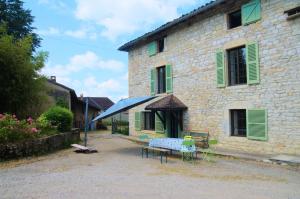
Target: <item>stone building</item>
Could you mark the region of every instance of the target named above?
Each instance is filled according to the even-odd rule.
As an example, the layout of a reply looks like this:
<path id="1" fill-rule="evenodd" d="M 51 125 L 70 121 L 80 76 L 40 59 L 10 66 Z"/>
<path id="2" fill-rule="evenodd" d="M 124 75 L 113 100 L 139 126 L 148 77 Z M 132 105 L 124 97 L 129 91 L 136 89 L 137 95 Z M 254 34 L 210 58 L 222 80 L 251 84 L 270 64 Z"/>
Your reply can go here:
<path id="1" fill-rule="evenodd" d="M 138 106 L 129 111 L 130 134 L 135 135 L 146 133 L 155 135 L 160 134 L 170 137 L 181 137 L 185 131 L 208 131 L 211 137 L 218 139 L 220 147 L 242 151 L 261 153 L 275 153 L 300 154 L 300 4 L 299 0 L 216 0 L 189 13 L 121 46 L 119 50 L 128 52 L 129 62 L 129 97 L 156 95 L 154 100 Z M 157 104 L 178 103 L 185 105 L 188 109 L 157 109 L 152 109 L 153 101 L 162 100 Z"/>

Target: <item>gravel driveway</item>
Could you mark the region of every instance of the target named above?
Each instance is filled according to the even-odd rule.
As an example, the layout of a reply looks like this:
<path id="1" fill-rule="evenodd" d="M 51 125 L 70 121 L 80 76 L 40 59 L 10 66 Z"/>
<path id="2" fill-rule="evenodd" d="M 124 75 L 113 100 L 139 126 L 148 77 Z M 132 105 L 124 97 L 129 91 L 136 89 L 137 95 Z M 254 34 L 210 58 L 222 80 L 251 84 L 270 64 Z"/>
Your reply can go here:
<path id="1" fill-rule="evenodd" d="M 225 158 L 216 158 L 214 163 L 199 161 L 195 164 L 184 162 L 179 158 L 170 158 L 168 164 L 160 164 L 159 158 L 142 159 L 140 155 L 140 146 L 127 140 L 107 134 L 94 133 L 89 136 L 89 144 L 94 147 L 100 152 L 93 154 L 77 154 L 70 149 L 37 158 L 0 163 L 0 198 L 82 198 L 121 199 L 126 198 L 130 199 L 155 198 L 176 199 L 194 198 L 205 199 L 246 199 L 250 198 L 257 199 L 300 199 L 300 169 L 295 167 L 272 165 L 271 164 Z"/>

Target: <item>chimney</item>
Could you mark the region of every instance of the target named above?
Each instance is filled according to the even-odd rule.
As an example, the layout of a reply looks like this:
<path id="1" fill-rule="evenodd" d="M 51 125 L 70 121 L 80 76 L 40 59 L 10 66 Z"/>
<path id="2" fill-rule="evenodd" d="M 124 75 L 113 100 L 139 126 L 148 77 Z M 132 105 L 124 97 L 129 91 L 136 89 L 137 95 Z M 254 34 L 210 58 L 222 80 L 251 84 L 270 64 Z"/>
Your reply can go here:
<path id="1" fill-rule="evenodd" d="M 56 82 L 56 76 L 50 76 L 50 80 L 54 82 Z"/>

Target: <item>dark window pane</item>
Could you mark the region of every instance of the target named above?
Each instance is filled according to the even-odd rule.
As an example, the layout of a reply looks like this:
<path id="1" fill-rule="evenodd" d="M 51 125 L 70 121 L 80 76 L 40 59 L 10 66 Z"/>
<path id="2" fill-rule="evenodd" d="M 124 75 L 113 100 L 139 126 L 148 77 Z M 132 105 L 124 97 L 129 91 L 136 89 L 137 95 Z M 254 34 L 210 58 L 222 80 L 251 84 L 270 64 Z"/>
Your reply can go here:
<path id="1" fill-rule="evenodd" d="M 242 109 L 238 109 L 240 110 L 230 110 L 231 129 L 231 136 L 239 136 L 246 137 L 246 110 Z"/>
<path id="2" fill-rule="evenodd" d="M 158 40 L 158 52 L 163 52 L 164 50 L 164 38 L 162 38 Z"/>
<path id="3" fill-rule="evenodd" d="M 157 68 L 157 93 L 165 93 L 166 91 L 166 87 L 165 66 Z"/>
<path id="4" fill-rule="evenodd" d="M 229 22 L 228 27 L 229 29 L 237 27 L 242 25 L 241 16 L 241 10 L 238 10 L 238 11 L 231 13 L 228 15 L 228 24 Z"/>
<path id="5" fill-rule="evenodd" d="M 144 129 L 147 130 L 154 130 L 155 126 L 155 116 L 153 112 L 144 112 Z"/>
<path id="6" fill-rule="evenodd" d="M 241 47 L 229 50 L 228 51 L 228 69 L 229 85 L 246 84 L 247 82 L 247 77 L 246 62 L 246 58 L 245 47 Z"/>

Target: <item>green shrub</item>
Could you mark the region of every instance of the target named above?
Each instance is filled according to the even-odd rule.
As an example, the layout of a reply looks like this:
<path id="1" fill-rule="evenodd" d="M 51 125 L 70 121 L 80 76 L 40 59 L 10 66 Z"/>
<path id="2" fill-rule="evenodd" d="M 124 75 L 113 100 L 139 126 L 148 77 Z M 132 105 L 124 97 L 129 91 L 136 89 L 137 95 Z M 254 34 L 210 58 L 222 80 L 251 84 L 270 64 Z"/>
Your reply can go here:
<path id="1" fill-rule="evenodd" d="M 50 121 L 49 122 L 45 116 L 45 114 L 43 114 L 37 119 L 36 123 L 37 121 L 37 126 L 41 128 L 52 128 Z"/>
<path id="2" fill-rule="evenodd" d="M 56 100 L 56 106 L 60 106 L 61 107 L 69 109 L 67 108 L 69 108 L 69 104 L 67 100 L 66 99 L 62 97 L 58 97 Z"/>
<path id="3" fill-rule="evenodd" d="M 40 135 L 48 135 L 46 136 L 57 134 L 57 128 L 55 126 L 51 125 L 51 122 L 47 120 L 47 119 L 43 113 L 37 120 L 36 122 L 36 126 L 39 130 L 40 128 Z"/>
<path id="4" fill-rule="evenodd" d="M 56 106 L 51 108 L 40 116 L 42 121 L 45 120 L 49 121 L 51 125 L 56 126 L 58 131 L 63 132 L 70 131 L 72 127 L 73 116 L 72 112 L 65 108 L 59 107 L 60 106 Z"/>
<path id="5" fill-rule="evenodd" d="M 32 139 L 38 137 L 39 133 L 38 129 L 36 129 L 30 118 L 30 121 L 22 120 L 18 120 L 15 115 L 4 114 L 0 114 L 0 143 L 9 143 L 16 142 L 28 139 Z"/>

